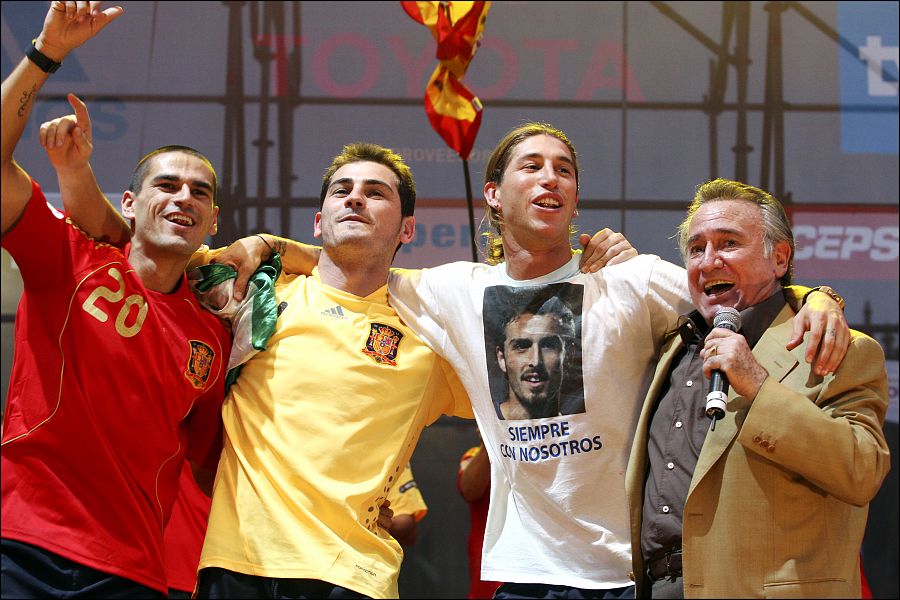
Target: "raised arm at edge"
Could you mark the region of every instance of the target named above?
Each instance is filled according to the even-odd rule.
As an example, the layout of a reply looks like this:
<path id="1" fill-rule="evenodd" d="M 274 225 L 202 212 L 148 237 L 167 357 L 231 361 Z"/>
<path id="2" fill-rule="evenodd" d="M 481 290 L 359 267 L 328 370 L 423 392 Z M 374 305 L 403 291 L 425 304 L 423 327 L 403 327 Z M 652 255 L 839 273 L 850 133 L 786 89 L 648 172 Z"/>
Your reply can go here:
<path id="1" fill-rule="evenodd" d="M 31 182 L 29 176 L 14 160 L 13 154 L 28 121 L 38 92 L 49 76 L 25 57 L 2 83 L 0 94 L 0 116 L 3 124 L 0 136 L 0 190 L 2 194 L 2 210 L 0 210 L 0 230 L 4 235 L 19 221 L 31 196 Z"/>
<path id="2" fill-rule="evenodd" d="M 26 57 L 22 59 L 10 75 L 3 81 L 0 102 L 0 115 L 3 125 L 0 137 L 0 184 L 2 195 L 2 214 L 0 218 L 0 231 L 6 233 L 18 222 L 31 195 L 30 180 L 26 172 L 17 165 L 13 158 L 13 154 L 30 116 L 37 94 L 50 76 Z M 101 11 L 98 3 L 91 3 L 90 7 L 83 6 L 79 10 L 83 18 L 68 19 L 64 3 L 51 3 L 40 32 L 33 42 L 35 49 L 53 62 L 62 63 L 71 51 L 93 37 L 124 12 L 118 5 Z"/>

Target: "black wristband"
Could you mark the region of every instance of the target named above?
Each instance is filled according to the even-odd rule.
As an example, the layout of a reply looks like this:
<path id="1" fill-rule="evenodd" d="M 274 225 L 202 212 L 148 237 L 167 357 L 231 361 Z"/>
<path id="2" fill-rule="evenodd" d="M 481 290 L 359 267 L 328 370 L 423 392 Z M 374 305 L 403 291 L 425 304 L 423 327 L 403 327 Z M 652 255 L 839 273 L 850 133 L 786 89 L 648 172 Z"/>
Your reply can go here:
<path id="1" fill-rule="evenodd" d="M 49 74 L 55 73 L 62 64 L 52 60 L 37 49 L 33 40 L 32 44 L 26 52 L 26 57 L 39 68 L 43 71 Z"/>
<path id="2" fill-rule="evenodd" d="M 275 250 L 272 245 L 270 245 L 268 241 L 260 234 L 255 234 L 255 236 L 260 238 L 270 250 L 270 258 L 276 253 Z"/>

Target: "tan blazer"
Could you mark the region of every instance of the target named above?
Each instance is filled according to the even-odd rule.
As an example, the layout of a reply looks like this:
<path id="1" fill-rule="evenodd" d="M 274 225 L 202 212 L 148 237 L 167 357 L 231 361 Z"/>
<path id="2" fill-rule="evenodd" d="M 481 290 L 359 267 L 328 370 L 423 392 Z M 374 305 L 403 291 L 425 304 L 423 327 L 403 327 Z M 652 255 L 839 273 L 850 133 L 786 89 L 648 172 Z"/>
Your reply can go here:
<path id="1" fill-rule="evenodd" d="M 752 351 L 769 376 L 753 402 L 730 391 L 725 418 L 707 435 L 694 472 L 684 510 L 682 558 L 685 598 L 860 598 L 859 558 L 869 505 L 890 468 L 890 454 L 881 429 L 889 400 L 883 350 L 874 339 L 853 330 L 849 351 L 836 374 L 824 378 L 814 375 L 804 358 L 806 343 L 790 352 L 784 348 L 791 336 L 793 311 L 786 305 Z M 647 465 L 647 440 L 651 414 L 682 340 L 676 335 L 666 344 L 641 413 L 626 476 L 626 487 L 630 505 L 634 570 L 638 597 L 649 597 L 649 585 L 640 551 L 642 504 Z"/>

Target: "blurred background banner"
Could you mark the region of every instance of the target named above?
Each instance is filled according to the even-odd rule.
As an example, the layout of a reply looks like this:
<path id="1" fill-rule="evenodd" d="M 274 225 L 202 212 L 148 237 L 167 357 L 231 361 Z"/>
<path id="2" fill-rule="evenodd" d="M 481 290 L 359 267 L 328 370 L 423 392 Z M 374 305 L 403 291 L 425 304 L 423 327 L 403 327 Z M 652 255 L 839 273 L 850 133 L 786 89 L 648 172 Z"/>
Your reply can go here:
<path id="1" fill-rule="evenodd" d="M 840 62 L 841 104 L 841 135 L 842 147 L 844 152 L 898 154 L 898 133 L 900 126 L 898 119 L 898 68 L 900 64 L 898 54 L 898 2 L 862 2 L 840 1 L 838 12 L 838 31 L 846 51 L 841 53 Z"/>
<path id="2" fill-rule="evenodd" d="M 222 186 L 219 234 L 209 243 L 222 246 L 242 235 L 263 231 L 311 242 L 322 172 L 346 142 L 371 141 L 391 147 L 404 157 L 414 172 L 418 194 L 416 239 L 397 254 L 396 266 L 422 267 L 471 258 L 471 241 L 479 228 L 484 168 L 491 149 L 507 130 L 527 120 L 548 121 L 568 133 L 578 150 L 581 172 L 578 230 L 592 233 L 605 226 L 623 232 L 639 250 L 681 263 L 673 235 L 697 184 L 718 176 L 742 180 L 770 191 L 789 208 L 797 241 L 796 282 L 833 285 L 846 299 L 850 325 L 877 338 L 887 354 L 892 400 L 886 430 L 895 466 L 898 454 L 897 383 L 900 241 L 898 233 L 898 2 L 494 2 L 477 55 L 465 71 L 465 84 L 482 104 L 480 129 L 468 156 L 475 201 L 474 233 L 468 222 L 460 156 L 435 133 L 423 108 L 423 92 L 436 66 L 435 39 L 396 2 L 122 2 L 125 14 L 92 42 L 72 53 L 44 87 L 15 157 L 59 206 L 56 179 L 36 140 L 40 122 L 69 112 L 64 94 L 74 91 L 87 101 L 94 123 L 94 168 L 103 190 L 117 204 L 137 160 L 149 149 L 172 142 L 196 147 L 214 160 Z M 407 552 L 400 592 L 409 597 L 463 597 L 467 588 L 465 542 L 469 512 L 454 488 L 459 456 L 478 441 L 473 424 L 448 418 L 425 430 L 412 464 L 431 513 L 420 524 L 419 542 Z M 898 597 L 898 477 L 894 467 L 872 507 L 863 556 L 875 597 Z M 2 2 L 2 76 L 10 72 L 42 25 L 47 2 Z M 12 333 L 22 281 L 6 253 L 2 254 L 2 389 L 5 402 L 13 353 Z"/>

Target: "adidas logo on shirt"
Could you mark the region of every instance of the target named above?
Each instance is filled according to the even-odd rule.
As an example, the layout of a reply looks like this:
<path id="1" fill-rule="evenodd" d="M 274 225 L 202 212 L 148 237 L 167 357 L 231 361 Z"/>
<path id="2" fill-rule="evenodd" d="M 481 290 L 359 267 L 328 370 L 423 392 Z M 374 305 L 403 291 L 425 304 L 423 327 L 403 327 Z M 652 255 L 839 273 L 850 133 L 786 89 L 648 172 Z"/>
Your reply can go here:
<path id="1" fill-rule="evenodd" d="M 341 306 L 336 306 L 325 310 L 320 313 L 324 316 L 328 316 L 339 319 L 345 319 L 347 318 L 344 314 Z"/>

